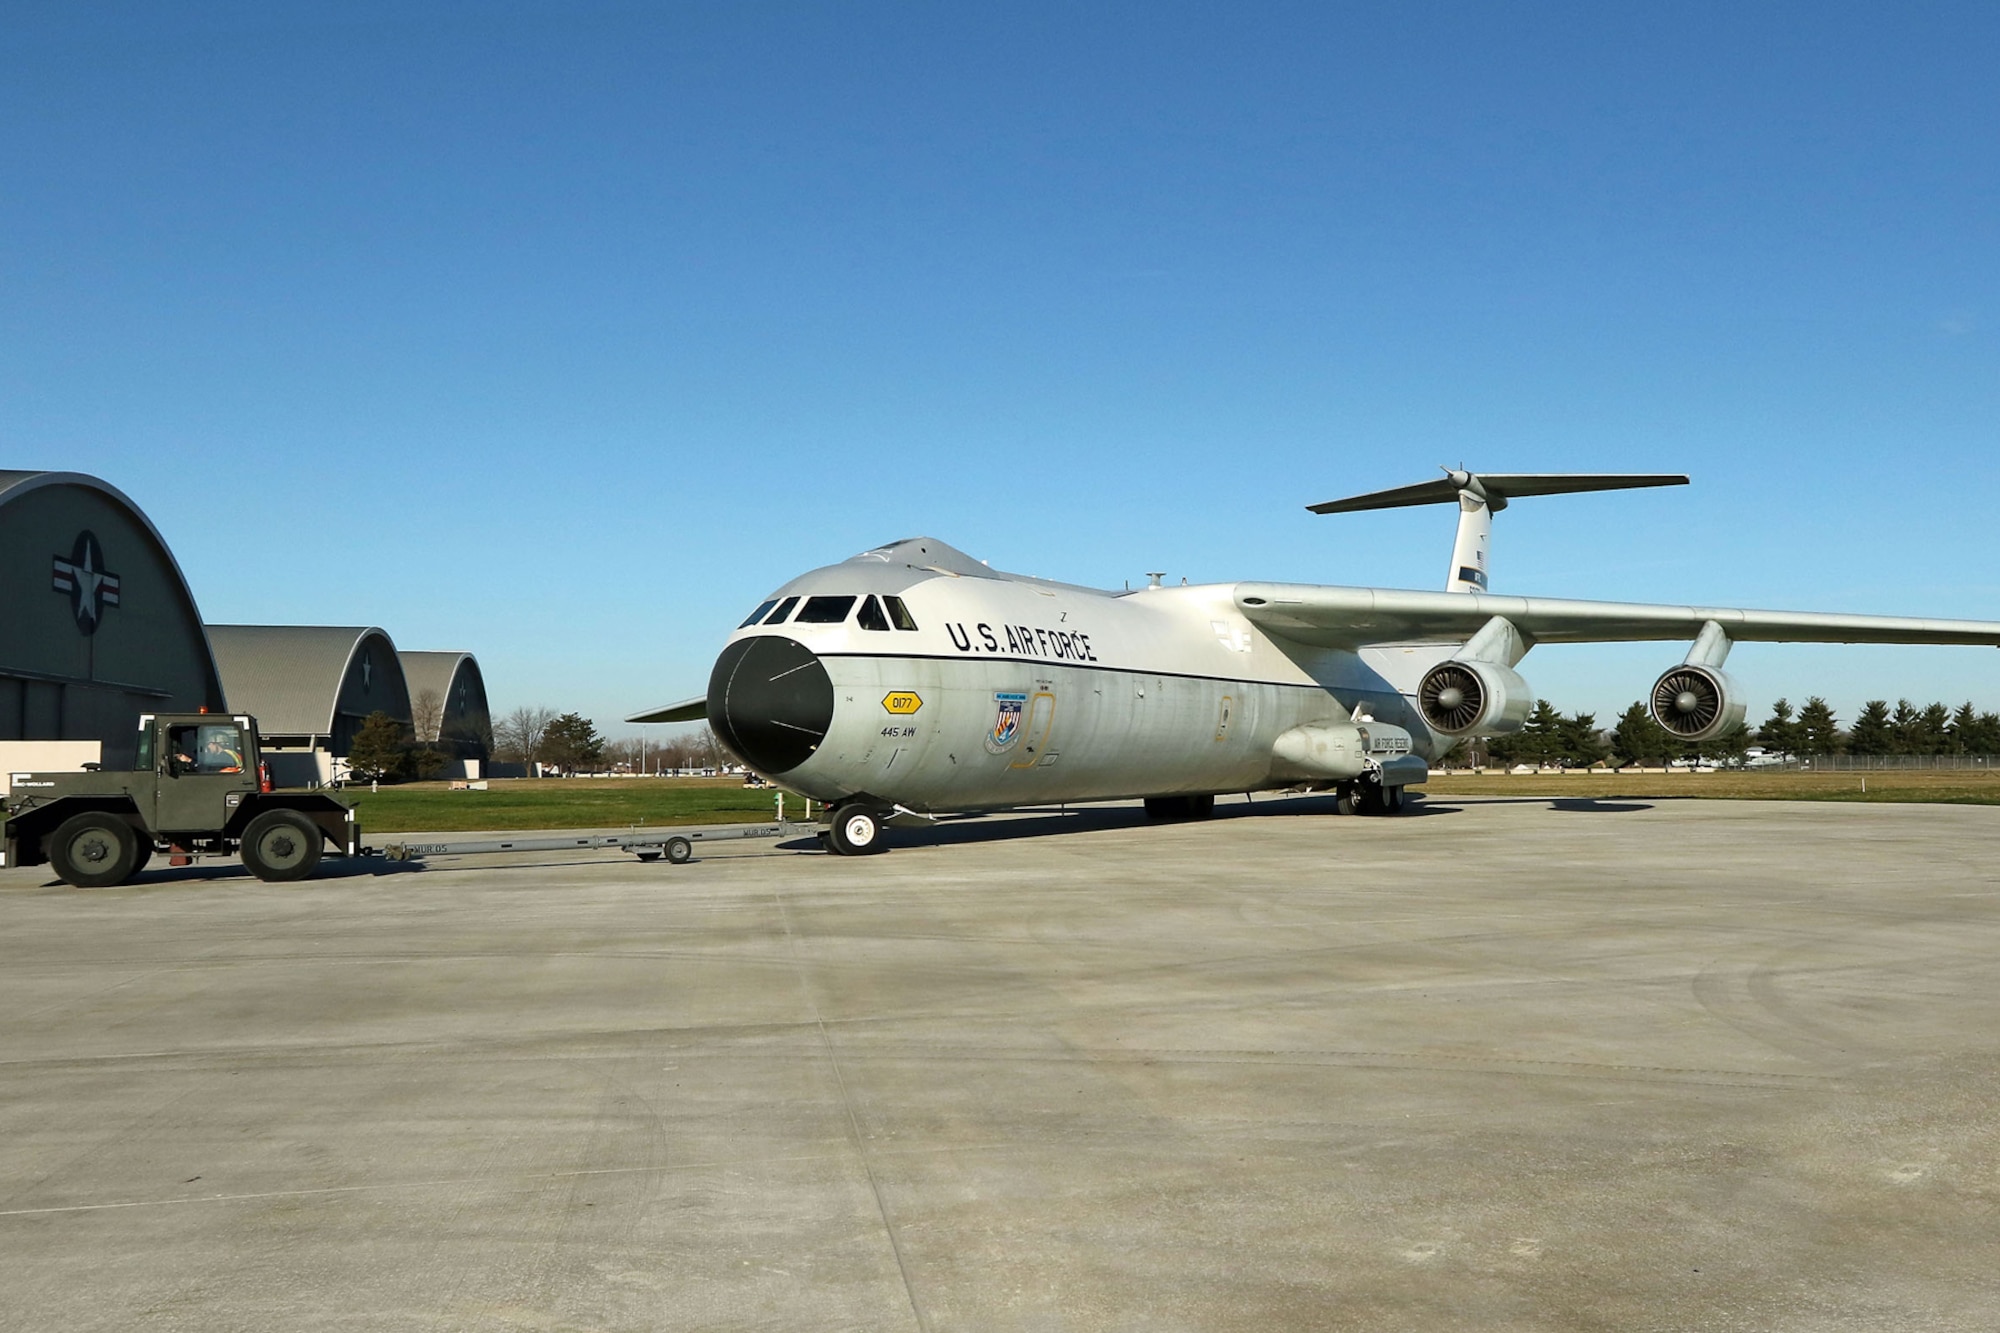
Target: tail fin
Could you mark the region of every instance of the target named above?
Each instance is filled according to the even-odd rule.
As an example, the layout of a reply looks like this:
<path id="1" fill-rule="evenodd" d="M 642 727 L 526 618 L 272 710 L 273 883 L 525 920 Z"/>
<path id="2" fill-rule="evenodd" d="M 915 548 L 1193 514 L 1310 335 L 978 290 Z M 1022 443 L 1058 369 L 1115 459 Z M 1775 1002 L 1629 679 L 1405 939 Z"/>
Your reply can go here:
<path id="1" fill-rule="evenodd" d="M 1459 592 L 1487 591 L 1492 514 L 1506 507 L 1510 499 L 1520 497 L 1688 484 L 1688 476 L 1675 474 L 1475 474 L 1462 470 L 1445 469 L 1445 478 L 1308 506 L 1311 512 L 1323 514 L 1456 502 L 1461 511 L 1445 590 Z"/>

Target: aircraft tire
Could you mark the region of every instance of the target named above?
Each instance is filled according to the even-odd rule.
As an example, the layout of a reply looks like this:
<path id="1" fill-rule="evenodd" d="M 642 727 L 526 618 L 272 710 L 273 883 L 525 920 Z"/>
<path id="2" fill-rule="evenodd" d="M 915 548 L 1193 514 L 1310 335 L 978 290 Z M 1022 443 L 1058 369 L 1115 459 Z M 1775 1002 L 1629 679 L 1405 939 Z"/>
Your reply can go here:
<path id="1" fill-rule="evenodd" d="M 1382 806 L 1384 813 L 1393 814 L 1399 814 L 1403 812 L 1405 803 L 1405 790 L 1402 786 L 1384 787 L 1382 791 Z"/>
<path id="2" fill-rule="evenodd" d="M 829 835 L 829 847 L 837 854 L 852 856 L 876 854 L 886 850 L 883 834 L 883 820 L 876 811 L 860 806 L 849 806 L 835 812 Z"/>
<path id="3" fill-rule="evenodd" d="M 104 812 L 86 812 L 72 817 L 59 826 L 46 843 L 46 854 L 58 878 L 78 888 L 110 887 L 125 882 L 135 870 L 138 854 L 138 840 L 131 826 L 115 815 Z"/>
<path id="4" fill-rule="evenodd" d="M 268 882 L 294 882 L 311 876 L 320 861 L 323 849 L 323 833 L 317 824 L 296 811 L 281 809 L 267 811 L 253 819 L 245 830 L 239 849 L 240 858 L 258 879 Z"/>

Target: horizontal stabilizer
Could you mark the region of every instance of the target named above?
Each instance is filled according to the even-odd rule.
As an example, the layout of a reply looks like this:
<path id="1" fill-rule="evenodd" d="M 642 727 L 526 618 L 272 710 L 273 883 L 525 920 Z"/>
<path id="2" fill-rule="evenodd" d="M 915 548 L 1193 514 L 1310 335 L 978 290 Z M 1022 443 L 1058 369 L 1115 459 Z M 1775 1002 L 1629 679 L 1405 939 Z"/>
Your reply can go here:
<path id="1" fill-rule="evenodd" d="M 630 723 L 672 723 L 702 721 L 707 717 L 706 697 L 697 697 L 670 705 L 630 715 L 624 720 Z"/>
<path id="2" fill-rule="evenodd" d="M 1503 509 L 1510 498 L 1689 484 L 1688 476 L 1676 474 L 1519 474 L 1471 473 L 1449 470 L 1437 480 L 1307 506 L 1311 512 L 1323 514 L 1352 512 L 1457 501 L 1462 491 L 1470 490 L 1484 497 L 1492 511 Z"/>

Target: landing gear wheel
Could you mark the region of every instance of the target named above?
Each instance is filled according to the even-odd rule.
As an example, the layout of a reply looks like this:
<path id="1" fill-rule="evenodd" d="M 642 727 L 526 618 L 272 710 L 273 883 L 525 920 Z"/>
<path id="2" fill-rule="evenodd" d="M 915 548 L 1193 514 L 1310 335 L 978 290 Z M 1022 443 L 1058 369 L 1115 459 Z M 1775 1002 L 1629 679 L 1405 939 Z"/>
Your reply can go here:
<path id="1" fill-rule="evenodd" d="M 1336 812 L 1342 815 L 1370 815 L 1384 812 L 1384 789 L 1374 783 L 1356 782 L 1340 789 L 1336 802 Z"/>
<path id="2" fill-rule="evenodd" d="M 691 841 L 682 837 L 676 837 L 668 839 L 664 849 L 666 858 L 669 863 L 675 865 L 685 864 L 691 859 L 692 853 Z"/>
<path id="3" fill-rule="evenodd" d="M 323 848 L 323 835 L 319 827 L 300 813 L 289 810 L 271 810 L 259 815 L 250 822 L 241 841 L 240 854 L 244 863 L 259 879 L 269 882 L 290 882 L 304 879 L 311 875 L 320 861 Z"/>
<path id="4" fill-rule="evenodd" d="M 882 834 L 883 828 L 881 817 L 874 811 L 861 806 L 851 806 L 835 812 L 829 836 L 829 845 L 834 852 L 844 855 L 865 855 L 878 853 L 885 850 Z"/>
<path id="5" fill-rule="evenodd" d="M 102 812 L 84 812 L 62 823 L 46 843 L 46 854 L 59 879 L 79 888 L 107 887 L 123 883 L 134 871 L 138 858 L 138 841 L 131 827 L 117 816 Z"/>
<path id="6" fill-rule="evenodd" d="M 1399 814 L 1403 811 L 1405 802 L 1405 789 L 1400 786 L 1393 786 L 1382 789 L 1382 808 L 1385 814 Z"/>

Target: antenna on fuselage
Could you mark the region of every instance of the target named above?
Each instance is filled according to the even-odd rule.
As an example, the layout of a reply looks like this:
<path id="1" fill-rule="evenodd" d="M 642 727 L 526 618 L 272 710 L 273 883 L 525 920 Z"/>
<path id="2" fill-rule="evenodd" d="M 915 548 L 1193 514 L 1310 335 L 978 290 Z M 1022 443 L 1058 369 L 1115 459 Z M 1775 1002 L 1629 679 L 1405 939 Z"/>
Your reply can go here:
<path id="1" fill-rule="evenodd" d="M 1160 588 L 1166 571 L 1148 571 L 1147 576 L 1149 583 L 1149 588 Z"/>
<path id="2" fill-rule="evenodd" d="M 1307 506 L 1312 513 L 1327 514 L 1456 502 L 1461 510 L 1446 586 L 1448 592 L 1482 592 L 1488 589 L 1488 554 L 1493 513 L 1505 508 L 1511 499 L 1532 496 L 1689 484 L 1688 476 L 1677 474 L 1477 474 L 1461 469 L 1441 468 L 1445 475 L 1440 479 Z"/>

